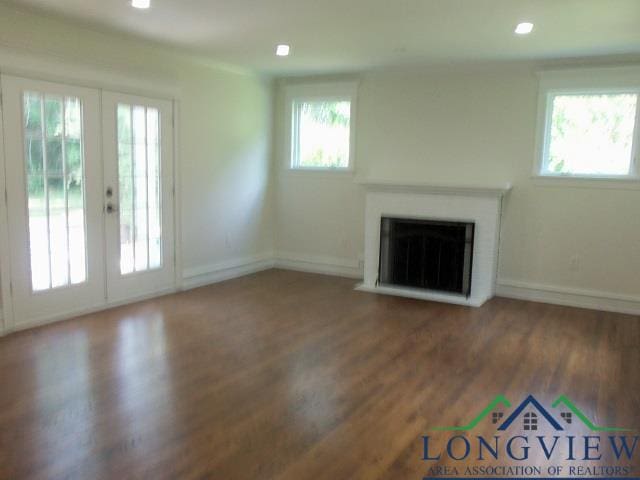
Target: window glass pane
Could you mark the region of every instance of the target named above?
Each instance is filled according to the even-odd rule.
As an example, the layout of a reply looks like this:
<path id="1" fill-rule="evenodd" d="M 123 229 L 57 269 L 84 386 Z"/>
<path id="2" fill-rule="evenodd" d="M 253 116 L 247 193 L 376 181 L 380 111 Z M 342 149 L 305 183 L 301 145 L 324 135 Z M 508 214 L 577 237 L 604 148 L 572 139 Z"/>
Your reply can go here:
<path id="1" fill-rule="evenodd" d="M 549 135 L 548 157 L 543 169 L 544 174 L 573 175 L 624 175 L 629 174 L 638 95 L 632 94 L 603 94 L 601 95 L 558 95 L 553 98 L 551 123 Z"/>
<path id="2" fill-rule="evenodd" d="M 82 132 L 82 109 L 80 99 L 71 97 L 66 99 L 27 92 L 24 97 L 25 157 L 27 181 L 32 289 L 36 291 L 76 284 L 86 281 L 86 253 Z"/>
<path id="3" fill-rule="evenodd" d="M 294 109 L 296 113 L 297 125 L 294 130 L 297 134 L 294 151 L 294 167 L 305 168 L 349 168 L 350 118 L 350 101 L 318 101 L 316 102 L 294 102 Z"/>
<path id="4" fill-rule="evenodd" d="M 161 267 L 161 253 L 160 156 L 159 151 L 160 123 L 159 110 L 140 106 L 118 105 L 118 157 L 120 216 L 120 265 L 121 275 Z"/>

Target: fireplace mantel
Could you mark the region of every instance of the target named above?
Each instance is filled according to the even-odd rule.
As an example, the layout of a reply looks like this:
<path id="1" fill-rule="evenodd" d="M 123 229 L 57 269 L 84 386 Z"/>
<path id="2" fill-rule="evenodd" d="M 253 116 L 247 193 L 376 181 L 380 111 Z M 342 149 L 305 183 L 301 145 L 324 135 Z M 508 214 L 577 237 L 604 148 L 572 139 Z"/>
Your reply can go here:
<path id="1" fill-rule="evenodd" d="M 382 181 L 367 179 L 359 179 L 355 181 L 366 189 L 364 273 L 364 282 L 358 286 L 358 290 L 474 306 L 480 306 L 494 295 L 498 260 L 498 253 L 501 210 L 503 198 L 511 189 L 510 185 L 414 183 L 410 182 Z M 413 219 L 471 222 L 475 224 L 475 234 L 473 254 L 471 290 L 469 296 L 379 284 L 380 244 L 381 219 L 385 216 Z"/>
<path id="2" fill-rule="evenodd" d="M 512 187 L 510 184 L 498 184 L 494 185 L 486 184 L 460 184 L 438 183 L 426 183 L 402 181 L 374 180 L 376 179 L 355 178 L 355 183 L 363 186 L 368 191 L 391 191 L 395 192 L 402 191 L 420 193 L 442 194 L 470 196 L 480 196 L 501 197 L 509 193 Z"/>

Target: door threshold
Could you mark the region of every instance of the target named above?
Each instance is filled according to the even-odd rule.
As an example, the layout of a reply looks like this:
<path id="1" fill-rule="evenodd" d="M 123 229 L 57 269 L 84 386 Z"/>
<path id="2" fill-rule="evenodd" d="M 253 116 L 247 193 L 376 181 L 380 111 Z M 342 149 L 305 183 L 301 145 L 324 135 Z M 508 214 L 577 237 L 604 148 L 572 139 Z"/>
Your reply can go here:
<path id="1" fill-rule="evenodd" d="M 99 306 L 70 311 L 58 315 L 38 318 L 17 324 L 9 325 L 5 325 L 6 328 L 0 336 L 4 336 L 13 333 L 58 322 L 71 319 L 89 314 L 103 311 L 120 306 L 136 303 L 142 301 L 167 295 L 180 291 L 174 287 L 159 290 L 159 291 L 132 297 L 126 299 L 109 302 Z"/>

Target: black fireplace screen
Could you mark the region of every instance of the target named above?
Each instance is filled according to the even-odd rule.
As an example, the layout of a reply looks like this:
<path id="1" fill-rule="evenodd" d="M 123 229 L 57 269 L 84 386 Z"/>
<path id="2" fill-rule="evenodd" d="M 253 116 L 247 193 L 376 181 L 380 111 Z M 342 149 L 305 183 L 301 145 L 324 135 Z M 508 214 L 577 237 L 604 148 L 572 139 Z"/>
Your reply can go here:
<path id="1" fill-rule="evenodd" d="M 401 286 L 470 295 L 474 236 L 474 223 L 470 223 L 382 217 L 381 225 L 379 284 Z"/>

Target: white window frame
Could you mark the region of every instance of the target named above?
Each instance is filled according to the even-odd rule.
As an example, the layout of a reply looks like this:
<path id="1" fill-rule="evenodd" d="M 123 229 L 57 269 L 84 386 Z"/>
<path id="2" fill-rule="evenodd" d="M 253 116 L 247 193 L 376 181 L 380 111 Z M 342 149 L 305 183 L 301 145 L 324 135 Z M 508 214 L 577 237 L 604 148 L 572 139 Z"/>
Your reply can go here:
<path id="1" fill-rule="evenodd" d="M 598 180 L 627 181 L 640 181 L 640 175 L 639 157 L 640 151 L 640 67 L 611 67 L 609 68 L 545 71 L 538 72 L 539 82 L 538 109 L 535 160 L 533 170 L 533 177 L 543 179 Z M 636 120 L 633 138 L 630 169 L 628 174 L 621 175 L 555 174 L 543 171 L 548 159 L 554 97 L 560 95 L 587 95 L 589 94 L 635 94 L 639 96 L 636 112 Z"/>
<path id="2" fill-rule="evenodd" d="M 286 169 L 295 172 L 320 172 L 353 173 L 355 169 L 355 156 L 357 97 L 357 82 L 327 82 L 323 83 L 311 83 L 288 85 L 284 86 L 285 110 L 285 143 L 286 147 L 285 152 Z M 347 167 L 306 167 L 298 165 L 296 154 L 298 120 L 294 104 L 302 102 L 320 102 L 322 101 L 350 101 L 350 118 L 349 155 Z"/>

